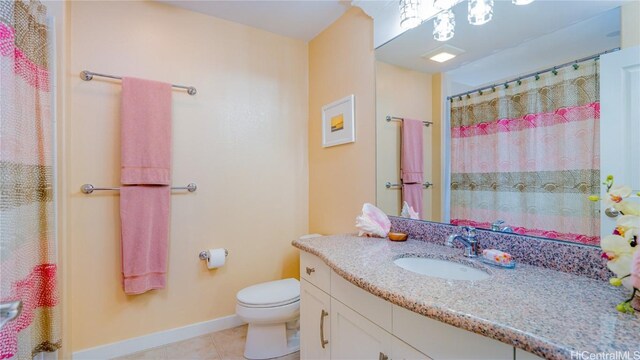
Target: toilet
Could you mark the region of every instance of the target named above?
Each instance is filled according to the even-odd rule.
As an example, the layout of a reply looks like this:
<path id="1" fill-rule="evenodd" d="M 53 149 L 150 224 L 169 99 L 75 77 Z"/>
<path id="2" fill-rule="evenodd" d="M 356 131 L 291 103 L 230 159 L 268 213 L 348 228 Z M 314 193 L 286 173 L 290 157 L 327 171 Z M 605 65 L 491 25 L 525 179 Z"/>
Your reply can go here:
<path id="1" fill-rule="evenodd" d="M 246 340 L 244 355 L 246 359 L 266 359 L 283 356 L 300 350 L 299 331 L 300 297 L 300 285 L 298 280 L 290 278 L 257 284 L 240 290 L 237 294 L 236 314 L 249 325 Z"/>

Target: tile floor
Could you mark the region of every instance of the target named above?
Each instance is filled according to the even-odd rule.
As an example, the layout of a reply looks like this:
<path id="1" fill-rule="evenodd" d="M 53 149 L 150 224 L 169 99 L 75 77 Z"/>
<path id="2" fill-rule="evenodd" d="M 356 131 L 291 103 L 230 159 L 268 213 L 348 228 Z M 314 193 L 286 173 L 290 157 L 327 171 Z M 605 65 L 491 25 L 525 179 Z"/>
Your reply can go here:
<path id="1" fill-rule="evenodd" d="M 244 345 L 246 337 L 247 325 L 205 335 L 187 340 L 155 348 L 130 355 L 114 359 L 115 360 L 225 360 L 243 360 Z M 280 360 L 299 360 L 299 352 L 276 359 Z"/>

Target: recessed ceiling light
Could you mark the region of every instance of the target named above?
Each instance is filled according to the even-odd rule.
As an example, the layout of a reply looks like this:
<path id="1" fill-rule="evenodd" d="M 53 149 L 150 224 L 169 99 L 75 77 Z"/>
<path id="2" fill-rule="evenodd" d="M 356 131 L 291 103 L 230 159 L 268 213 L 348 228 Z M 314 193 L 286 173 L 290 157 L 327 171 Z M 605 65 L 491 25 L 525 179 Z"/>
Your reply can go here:
<path id="1" fill-rule="evenodd" d="M 430 57 L 431 60 L 442 63 L 443 62 L 447 61 L 456 57 L 456 55 L 448 53 L 449 52 L 442 52 Z"/>
<path id="2" fill-rule="evenodd" d="M 422 58 L 427 59 L 441 63 L 445 62 L 452 59 L 461 54 L 464 53 L 464 50 L 455 47 L 447 44 L 437 47 L 421 56 Z"/>

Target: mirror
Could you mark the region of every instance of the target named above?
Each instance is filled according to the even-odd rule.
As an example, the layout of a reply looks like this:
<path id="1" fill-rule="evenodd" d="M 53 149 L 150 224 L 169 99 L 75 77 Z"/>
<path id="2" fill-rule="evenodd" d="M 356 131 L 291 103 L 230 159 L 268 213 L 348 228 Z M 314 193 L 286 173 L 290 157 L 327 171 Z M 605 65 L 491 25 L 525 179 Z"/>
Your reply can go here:
<path id="1" fill-rule="evenodd" d="M 454 36 L 447 41 L 434 40 L 434 19 L 428 20 L 376 49 L 377 205 L 388 214 L 490 229 L 598 246 L 600 235 L 600 205 L 587 199 L 591 194 L 600 194 L 599 101 L 599 54 L 618 50 L 620 43 L 620 1 L 535 1 L 523 7 L 508 1 L 494 1 L 491 21 L 481 25 L 473 25 L 468 22 L 469 0 L 453 5 L 451 12 L 455 18 Z"/>

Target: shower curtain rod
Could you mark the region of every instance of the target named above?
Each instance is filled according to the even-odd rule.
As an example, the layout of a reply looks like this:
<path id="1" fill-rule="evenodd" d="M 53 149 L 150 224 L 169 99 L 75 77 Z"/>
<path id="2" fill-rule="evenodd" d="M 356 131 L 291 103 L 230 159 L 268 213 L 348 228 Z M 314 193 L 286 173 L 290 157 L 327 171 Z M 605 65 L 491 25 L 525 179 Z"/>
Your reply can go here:
<path id="1" fill-rule="evenodd" d="M 620 46 L 612 49 L 589 56 L 559 65 L 549 68 L 524 75 L 507 81 L 486 86 L 476 89 L 447 97 L 446 99 L 451 101 L 455 98 L 460 98 L 460 100 L 462 96 L 467 96 L 473 93 L 478 92 L 482 92 L 483 90 L 494 89 L 499 86 L 505 86 L 506 89 L 509 83 L 521 81 L 523 79 L 536 76 L 536 77 L 544 73 L 557 71 L 559 69 L 570 66 L 575 66 L 579 63 L 593 59 L 598 59 L 602 55 L 614 52 L 620 50 Z"/>

